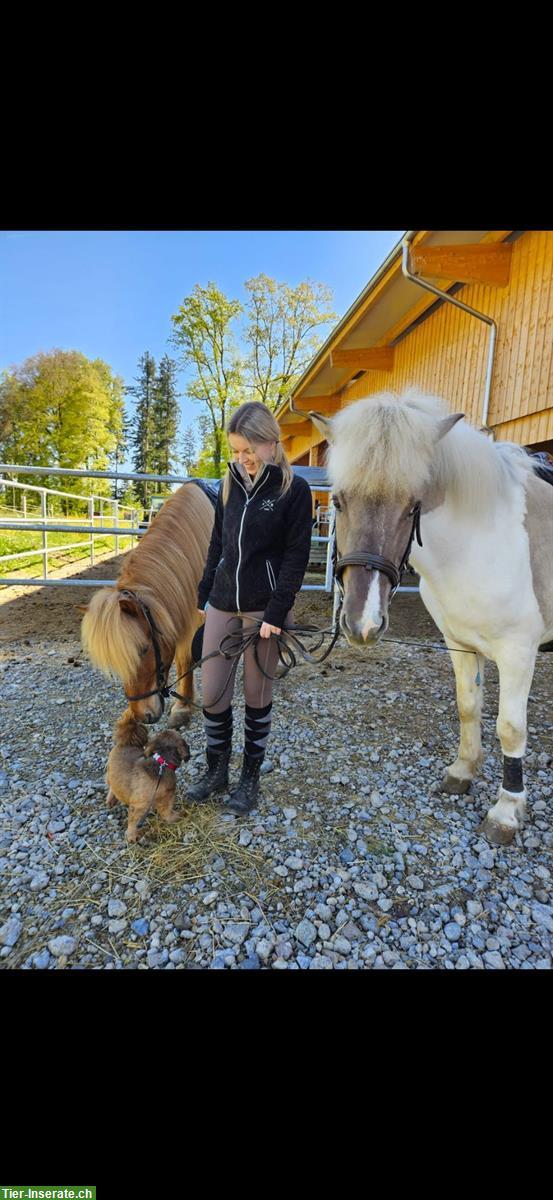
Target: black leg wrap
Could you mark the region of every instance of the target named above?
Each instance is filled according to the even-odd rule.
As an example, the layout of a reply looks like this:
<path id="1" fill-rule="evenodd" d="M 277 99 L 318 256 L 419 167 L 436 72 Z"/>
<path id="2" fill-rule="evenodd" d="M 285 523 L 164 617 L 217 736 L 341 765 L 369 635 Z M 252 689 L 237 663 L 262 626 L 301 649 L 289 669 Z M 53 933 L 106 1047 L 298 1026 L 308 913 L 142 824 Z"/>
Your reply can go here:
<path id="1" fill-rule="evenodd" d="M 225 710 L 220 713 L 212 713 L 207 709 L 203 708 L 204 726 L 208 749 L 216 754 L 228 751 L 232 744 L 233 718 L 231 705 Z"/>
<path id="2" fill-rule="evenodd" d="M 504 755 L 503 762 L 503 787 L 510 792 L 521 792 L 524 790 L 522 766 L 522 758 L 511 758 Z"/>
<path id="3" fill-rule="evenodd" d="M 245 753 L 251 757 L 259 756 L 263 758 L 271 728 L 271 720 L 272 702 L 263 707 L 256 708 L 246 704 L 245 709 Z"/>
<path id="4" fill-rule="evenodd" d="M 190 801 L 203 804 L 210 796 L 228 790 L 228 772 L 232 749 L 232 705 L 223 712 L 214 715 L 204 708 L 203 712 L 207 746 L 206 754 L 208 769 L 188 790 L 187 796 Z"/>

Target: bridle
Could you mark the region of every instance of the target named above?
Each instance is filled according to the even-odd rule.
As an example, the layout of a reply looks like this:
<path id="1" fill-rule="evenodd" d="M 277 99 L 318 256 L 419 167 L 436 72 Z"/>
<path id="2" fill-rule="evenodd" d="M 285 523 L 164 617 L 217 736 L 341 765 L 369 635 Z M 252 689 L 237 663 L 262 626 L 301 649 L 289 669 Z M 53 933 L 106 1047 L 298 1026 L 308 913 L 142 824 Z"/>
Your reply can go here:
<path id="1" fill-rule="evenodd" d="M 408 515 L 413 518 L 409 539 L 398 567 L 390 560 L 379 555 L 362 552 L 339 556 L 336 536 L 334 540 L 333 555 L 333 563 L 334 573 L 339 592 L 339 610 L 341 609 L 345 596 L 345 592 L 342 580 L 343 571 L 348 566 L 359 565 L 364 566 L 366 570 L 377 570 L 386 575 L 391 581 L 392 587 L 389 599 L 389 604 L 400 584 L 402 575 L 408 561 L 413 540 L 416 534 L 418 545 L 422 547 L 420 528 L 421 500 L 415 502 Z M 338 621 L 339 612 L 335 620 Z"/>
<path id="2" fill-rule="evenodd" d="M 172 694 L 167 684 L 167 673 L 162 661 L 159 639 L 163 636 L 158 628 L 148 607 L 137 594 L 129 590 L 122 590 L 120 596 L 131 598 L 141 609 L 149 625 L 156 664 L 156 677 L 157 687 L 140 695 L 130 696 L 125 692 L 126 699 L 132 702 L 148 698 L 153 695 L 160 695 L 163 713 L 165 700 Z"/>

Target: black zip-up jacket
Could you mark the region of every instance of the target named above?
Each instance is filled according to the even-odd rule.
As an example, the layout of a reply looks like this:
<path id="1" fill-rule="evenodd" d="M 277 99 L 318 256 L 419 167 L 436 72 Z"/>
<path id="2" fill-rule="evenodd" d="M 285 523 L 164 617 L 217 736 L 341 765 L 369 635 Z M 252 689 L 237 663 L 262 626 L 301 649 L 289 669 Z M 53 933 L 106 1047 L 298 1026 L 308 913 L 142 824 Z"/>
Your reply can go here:
<path id="1" fill-rule="evenodd" d="M 235 463 L 229 463 L 232 480 L 228 503 L 223 506 L 221 485 L 205 570 L 198 589 L 198 608 L 203 609 L 207 601 L 217 609 L 232 612 L 263 611 L 265 622 L 280 628 L 300 589 L 309 559 L 312 527 L 312 504 L 310 488 L 306 480 L 295 474 L 290 488 L 284 496 L 279 495 L 282 482 L 282 470 L 277 464 L 266 463 L 252 490 L 248 492 Z"/>

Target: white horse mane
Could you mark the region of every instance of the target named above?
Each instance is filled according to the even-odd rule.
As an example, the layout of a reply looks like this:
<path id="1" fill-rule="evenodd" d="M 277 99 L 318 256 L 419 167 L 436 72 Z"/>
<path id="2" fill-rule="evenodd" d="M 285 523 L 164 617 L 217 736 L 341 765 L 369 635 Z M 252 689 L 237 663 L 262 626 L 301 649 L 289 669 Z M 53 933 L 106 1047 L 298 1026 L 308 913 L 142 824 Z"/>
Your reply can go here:
<path id="1" fill-rule="evenodd" d="M 446 488 L 451 499 L 461 506 L 480 511 L 504 496 L 517 477 L 522 484 L 524 473 L 533 472 L 532 460 L 522 447 L 509 442 L 495 443 L 464 421 L 460 421 L 441 439 L 437 441 L 439 421 L 452 414 L 442 400 L 412 388 L 400 395 L 384 392 L 356 401 L 339 412 L 332 420 L 332 435 L 327 456 L 327 464 L 334 489 L 357 494 L 367 499 L 409 497 L 417 498 L 431 485 Z"/>

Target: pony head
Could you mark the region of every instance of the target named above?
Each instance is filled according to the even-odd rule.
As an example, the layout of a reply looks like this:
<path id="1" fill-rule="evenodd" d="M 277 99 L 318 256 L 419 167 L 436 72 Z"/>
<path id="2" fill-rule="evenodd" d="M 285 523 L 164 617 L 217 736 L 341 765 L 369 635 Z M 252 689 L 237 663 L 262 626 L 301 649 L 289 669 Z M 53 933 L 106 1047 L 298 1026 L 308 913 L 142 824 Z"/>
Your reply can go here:
<path id="1" fill-rule="evenodd" d="M 442 441 L 464 414 L 449 415 L 440 400 L 411 392 L 399 399 L 388 392 L 360 400 L 346 407 L 331 420 L 312 412 L 308 414 L 329 442 L 327 461 L 336 512 L 336 542 L 338 559 L 353 556 L 381 559 L 378 567 L 370 561 L 346 565 L 340 573 L 344 593 L 340 624 L 350 644 L 368 646 L 376 643 L 388 627 L 388 609 L 396 574 L 405 556 L 414 527 L 415 507 L 439 481 L 436 471 Z"/>
<path id="2" fill-rule="evenodd" d="M 93 664 L 111 678 L 119 678 L 122 682 L 131 712 L 137 721 L 149 724 L 157 722 L 163 713 L 163 700 L 158 691 L 159 685 L 154 642 L 154 635 L 157 641 L 165 682 L 173 659 L 175 647 L 175 631 L 167 614 L 147 589 L 141 588 L 140 596 L 117 589 L 103 588 L 94 594 L 82 620 L 81 633 L 84 649 Z M 145 609 L 149 611 L 155 627 L 153 634 Z"/>

